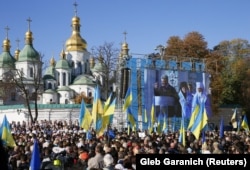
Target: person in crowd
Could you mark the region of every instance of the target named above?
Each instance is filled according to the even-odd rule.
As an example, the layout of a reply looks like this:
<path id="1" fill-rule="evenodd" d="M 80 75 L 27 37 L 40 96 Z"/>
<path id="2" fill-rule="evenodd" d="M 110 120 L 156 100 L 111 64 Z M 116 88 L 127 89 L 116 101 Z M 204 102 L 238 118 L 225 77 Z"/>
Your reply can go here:
<path id="1" fill-rule="evenodd" d="M 9 170 L 10 168 L 10 166 L 8 164 L 8 154 L 5 147 L 4 148 L 3 142 L 0 138 L 0 157 L 1 169 L 4 170 Z"/>
<path id="2" fill-rule="evenodd" d="M 89 159 L 88 162 L 88 170 L 91 168 L 102 168 L 104 167 L 103 154 L 103 149 L 102 149 L 103 147 L 99 145 L 98 144 L 95 148 L 95 156 Z"/>
<path id="3" fill-rule="evenodd" d="M 114 160 L 111 154 L 107 153 L 108 154 L 105 154 L 103 158 L 104 164 L 103 170 L 113 170 L 114 168 Z"/>

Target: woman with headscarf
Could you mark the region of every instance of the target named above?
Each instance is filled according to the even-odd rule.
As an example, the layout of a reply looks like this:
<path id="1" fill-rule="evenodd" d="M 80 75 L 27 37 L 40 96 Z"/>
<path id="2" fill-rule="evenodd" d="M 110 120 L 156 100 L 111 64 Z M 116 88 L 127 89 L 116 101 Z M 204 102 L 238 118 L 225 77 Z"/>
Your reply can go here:
<path id="1" fill-rule="evenodd" d="M 188 86 L 187 82 L 181 82 L 180 85 L 180 89 L 178 94 L 179 96 L 179 101 L 181 106 L 182 116 L 182 117 L 186 119 L 186 118 L 190 118 L 191 114 L 192 101 L 193 97 L 189 90 L 188 91 Z"/>

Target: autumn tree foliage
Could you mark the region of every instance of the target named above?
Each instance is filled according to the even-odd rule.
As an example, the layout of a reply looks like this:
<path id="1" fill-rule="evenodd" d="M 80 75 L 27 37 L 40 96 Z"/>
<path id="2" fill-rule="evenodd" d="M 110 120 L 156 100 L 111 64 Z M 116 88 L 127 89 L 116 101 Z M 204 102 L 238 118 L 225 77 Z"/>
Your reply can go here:
<path id="1" fill-rule="evenodd" d="M 204 38 L 203 35 L 198 32 L 194 31 L 189 33 L 182 39 L 178 36 L 174 36 L 170 37 L 168 41 L 167 40 L 167 45 L 165 50 L 165 54 L 164 58 L 168 58 L 168 56 L 169 56 L 184 57 L 190 58 L 203 59 L 209 52 L 209 51 L 207 47 L 207 43 Z"/>
<path id="2" fill-rule="evenodd" d="M 92 104 L 93 100 L 93 97 L 88 97 L 85 92 L 83 92 L 81 93 L 74 98 L 76 99 L 74 99 L 76 104 L 80 104 L 82 101 L 83 99 L 86 104 Z"/>

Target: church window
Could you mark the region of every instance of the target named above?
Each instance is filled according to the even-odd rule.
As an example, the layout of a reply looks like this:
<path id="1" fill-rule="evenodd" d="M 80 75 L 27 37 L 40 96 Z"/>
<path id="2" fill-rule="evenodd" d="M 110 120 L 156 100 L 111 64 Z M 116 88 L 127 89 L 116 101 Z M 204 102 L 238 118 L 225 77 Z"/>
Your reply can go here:
<path id="1" fill-rule="evenodd" d="M 52 84 L 50 83 L 48 83 L 48 89 L 52 89 Z"/>
<path id="2" fill-rule="evenodd" d="M 82 66 L 80 62 L 78 62 L 77 65 L 77 73 L 78 75 L 82 74 Z"/>
<path id="3" fill-rule="evenodd" d="M 33 77 L 34 72 L 33 74 L 33 68 L 31 67 L 30 69 L 29 67 L 30 77 Z"/>
<path id="4" fill-rule="evenodd" d="M 66 73 L 63 73 L 63 86 L 67 85 L 66 84 Z"/>

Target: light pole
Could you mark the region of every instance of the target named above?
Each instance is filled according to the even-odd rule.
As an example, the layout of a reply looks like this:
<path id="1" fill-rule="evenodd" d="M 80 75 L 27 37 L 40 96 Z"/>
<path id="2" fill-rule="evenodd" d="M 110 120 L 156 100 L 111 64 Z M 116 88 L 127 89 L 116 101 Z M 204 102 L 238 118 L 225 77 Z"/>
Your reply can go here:
<path id="1" fill-rule="evenodd" d="M 163 45 L 159 45 L 154 49 L 157 50 L 158 50 L 161 58 L 162 61 L 163 59 L 163 57 L 165 53 L 165 47 Z"/>
<path id="2" fill-rule="evenodd" d="M 19 116 L 21 112 L 23 112 L 25 116 L 25 118 L 26 118 L 28 122 L 28 127 L 29 125 L 29 114 L 25 111 L 21 109 L 17 109 L 17 112 Z"/>

